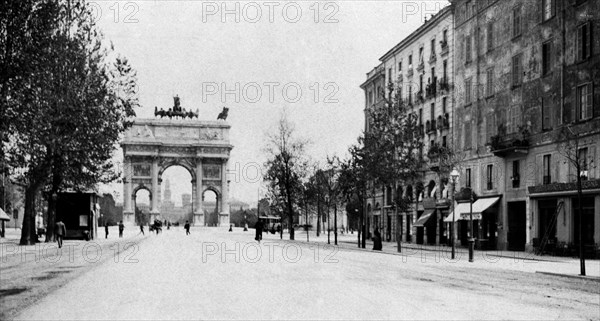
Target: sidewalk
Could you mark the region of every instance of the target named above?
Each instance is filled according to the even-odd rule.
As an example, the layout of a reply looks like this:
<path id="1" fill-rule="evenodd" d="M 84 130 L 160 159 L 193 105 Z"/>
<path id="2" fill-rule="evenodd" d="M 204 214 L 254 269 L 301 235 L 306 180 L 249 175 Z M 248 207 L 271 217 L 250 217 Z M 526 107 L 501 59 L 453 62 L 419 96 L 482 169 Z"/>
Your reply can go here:
<path id="1" fill-rule="evenodd" d="M 474 263 L 468 263 L 478 268 L 506 269 L 534 273 L 540 273 L 589 279 L 600 280 L 600 260 L 594 260 L 586 259 L 586 277 L 580 276 L 580 258 L 545 256 L 536 255 L 530 252 L 510 251 L 487 251 L 475 250 Z M 451 255 L 451 247 L 444 245 L 437 246 L 433 245 L 422 245 L 410 243 L 402 243 L 402 252 L 398 252 L 396 242 L 383 242 L 381 252 L 372 250 L 374 242 L 366 240 L 366 249 L 358 248 L 357 234 L 338 234 L 338 248 L 349 250 L 403 256 L 403 261 L 411 259 L 415 262 L 421 262 L 432 259 L 441 262 L 445 261 L 452 264 Z M 309 243 L 327 245 L 327 233 L 321 234 L 318 238 L 312 231 L 309 235 Z M 463 247 L 456 247 L 456 261 L 466 262 L 468 258 L 468 249 Z M 301 242 L 306 243 L 306 231 L 295 231 L 295 242 Z M 263 240 L 279 240 L 279 234 L 264 233 Z M 283 241 L 289 241 L 289 234 L 283 233 Z M 331 232 L 329 244 L 334 245 L 334 236 Z"/>

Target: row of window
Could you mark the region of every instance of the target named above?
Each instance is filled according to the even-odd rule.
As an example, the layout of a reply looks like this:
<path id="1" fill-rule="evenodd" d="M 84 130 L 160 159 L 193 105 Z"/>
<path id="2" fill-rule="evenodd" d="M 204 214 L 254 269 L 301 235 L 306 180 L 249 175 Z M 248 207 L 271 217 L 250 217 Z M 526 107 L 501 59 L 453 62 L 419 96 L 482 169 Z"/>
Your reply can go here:
<path id="1" fill-rule="evenodd" d="M 440 42 L 441 52 L 448 48 L 448 30 L 444 29 L 442 32 L 442 39 Z M 435 61 L 436 57 L 436 39 L 432 38 L 430 46 L 431 46 L 430 57 L 430 61 Z M 424 65 L 424 46 L 419 47 L 419 66 Z M 412 53 L 408 55 L 408 69 L 409 75 L 413 68 L 413 55 Z M 393 72 L 392 68 L 388 68 L 388 72 L 387 74 L 389 83 L 393 80 Z M 398 64 L 398 74 L 402 76 L 403 68 L 403 64 L 402 59 Z M 444 80 L 447 73 L 447 62 L 445 59 L 443 64 L 444 72 Z M 432 80 L 435 76 L 435 74 L 432 74 Z"/>
<path id="2" fill-rule="evenodd" d="M 487 7 L 488 5 L 498 0 L 470 0 L 465 3 L 464 7 L 458 8 L 457 13 L 457 21 L 459 24 L 475 16 L 480 11 Z M 548 21 L 556 15 L 556 8 L 557 0 L 540 0 L 541 9 L 541 18 L 542 22 Z M 513 18 L 513 35 L 518 36 L 522 27 L 521 24 L 522 19 L 521 16 L 521 6 L 517 6 L 513 8 L 512 16 Z M 573 5 L 578 6 L 589 0 L 575 0 Z"/>
<path id="3" fill-rule="evenodd" d="M 577 27 L 576 34 L 572 36 L 575 40 L 576 56 L 576 61 L 584 61 L 591 57 L 593 45 L 592 40 L 592 23 L 589 21 L 582 24 Z M 551 39 L 542 44 L 542 73 L 546 75 L 551 72 L 552 64 L 554 58 L 553 53 L 553 40 Z M 465 63 L 468 64 L 473 60 L 473 42 L 477 43 L 472 35 L 465 35 L 462 46 L 464 54 Z M 488 22 L 486 28 L 487 36 L 486 40 L 487 52 L 491 52 L 494 48 L 494 22 Z M 521 34 L 521 30 L 520 27 L 513 27 L 513 36 L 516 33 Z M 477 52 L 479 52 L 479 47 L 477 47 Z M 519 66 L 521 61 L 517 61 Z M 517 84 L 520 82 L 517 79 Z"/>
<path id="4" fill-rule="evenodd" d="M 497 134 L 510 134 L 519 132 L 520 128 L 523 124 L 523 113 L 522 106 L 518 105 L 509 107 L 505 110 L 499 111 L 498 116 L 494 113 L 489 113 L 485 119 L 486 124 L 485 131 L 488 139 Z M 594 117 L 593 104 L 592 105 L 593 83 L 580 84 L 575 89 L 575 96 L 574 107 L 575 121 L 585 121 Z M 552 108 L 558 105 L 550 98 L 541 98 L 541 118 L 542 122 L 541 127 L 542 131 L 547 131 L 553 128 L 555 113 Z M 471 122 L 469 121 L 464 124 L 464 145 L 465 149 L 472 149 L 472 139 Z M 507 131 L 504 133 L 500 133 L 496 124 L 503 124 L 503 128 Z M 569 123 L 571 119 L 570 117 L 563 117 L 563 123 Z"/>

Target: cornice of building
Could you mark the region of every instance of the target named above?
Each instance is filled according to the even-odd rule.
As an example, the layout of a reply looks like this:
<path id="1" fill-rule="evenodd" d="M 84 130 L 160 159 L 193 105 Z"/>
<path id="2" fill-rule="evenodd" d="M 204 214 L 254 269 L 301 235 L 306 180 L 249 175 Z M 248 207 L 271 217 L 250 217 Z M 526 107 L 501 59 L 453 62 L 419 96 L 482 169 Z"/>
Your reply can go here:
<path id="1" fill-rule="evenodd" d="M 454 10 L 454 6 L 452 4 L 447 6 L 442 9 L 429 20 L 424 23 L 418 28 L 413 32 L 401 41 L 395 46 L 383 55 L 379 60 L 383 62 L 412 43 L 417 39 L 418 39 L 425 33 L 441 22 L 445 17 L 453 15 Z"/>

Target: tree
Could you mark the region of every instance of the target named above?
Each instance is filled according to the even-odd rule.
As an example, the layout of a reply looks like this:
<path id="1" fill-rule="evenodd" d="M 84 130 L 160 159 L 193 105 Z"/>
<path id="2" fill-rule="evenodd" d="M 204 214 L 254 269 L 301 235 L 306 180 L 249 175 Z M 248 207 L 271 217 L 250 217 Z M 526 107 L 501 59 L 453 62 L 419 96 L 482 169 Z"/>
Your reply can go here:
<path id="1" fill-rule="evenodd" d="M 350 146 L 348 151 L 350 156 L 346 159 L 340 162 L 340 174 L 338 179 L 340 191 L 343 198 L 345 198 L 348 204 L 354 197 L 358 202 L 358 207 L 360 210 L 359 219 L 358 246 L 364 248 L 366 247 L 366 226 L 365 217 L 366 213 L 365 208 L 366 204 L 367 192 L 369 188 L 369 183 L 371 179 L 370 162 L 375 157 L 366 155 L 368 151 L 364 146 L 364 138 L 361 136 L 356 144 Z"/>
<path id="2" fill-rule="evenodd" d="M 405 104 L 400 94 L 399 85 L 394 86 L 391 82 L 388 86 L 388 97 L 382 96 L 383 104 L 374 106 L 367 110 L 369 126 L 365 134 L 365 156 L 367 160 L 373 190 L 376 186 L 382 187 L 391 186 L 393 195 L 397 195 L 396 189 L 398 184 L 412 181 L 421 175 L 423 160 L 422 154 L 423 138 L 418 121 L 418 116 L 409 105 Z M 399 220 L 398 211 L 406 211 L 410 204 L 404 197 L 393 197 L 395 217 Z M 399 251 L 401 251 L 400 232 L 398 228 L 396 237 Z M 399 221 L 395 226 L 400 226 Z"/>
<path id="3" fill-rule="evenodd" d="M 2 136 L 3 151 L 2 158 L 25 191 L 25 214 L 20 244 L 26 245 L 35 243 L 35 212 L 33 208 L 38 190 L 45 189 L 49 203 L 48 224 L 50 233 L 47 240 L 51 242 L 54 220 L 54 194 L 66 188 L 87 189 L 99 182 L 108 182 L 118 177 L 112 166 L 112 154 L 119 137 L 131 123 L 130 118 L 135 115 L 134 108 L 138 106 L 135 73 L 126 59 L 111 55 L 111 50 L 104 48 L 101 35 L 94 25 L 92 13 L 82 0 L 56 1 L 28 0 L 22 3 L 2 2 L 0 30 L 0 54 L 2 58 L 1 101 L 3 115 Z"/>
<path id="4" fill-rule="evenodd" d="M 99 201 L 100 207 L 100 211 L 102 215 L 102 221 L 99 225 L 104 225 L 106 222 L 110 225 L 115 225 L 122 220 L 122 207 L 117 207 L 114 198 L 112 194 L 104 193 L 102 197 Z"/>
<path id="5" fill-rule="evenodd" d="M 265 181 L 268 183 L 268 188 L 270 193 L 276 197 L 272 198 L 276 205 L 280 205 L 283 215 L 287 216 L 288 220 L 290 239 L 294 239 L 293 219 L 294 217 L 294 207 L 300 199 L 302 191 L 302 180 L 305 175 L 307 166 L 307 162 L 305 158 L 305 147 L 307 142 L 295 136 L 295 132 L 293 124 L 289 122 L 285 113 L 283 113 L 278 125 L 276 131 L 267 135 L 267 144 L 264 149 L 269 157 L 265 165 L 266 171 Z"/>
<path id="6" fill-rule="evenodd" d="M 586 276 L 585 261 L 585 239 L 583 234 L 584 218 L 582 202 L 582 181 L 588 179 L 588 170 L 593 164 L 593 157 L 588 156 L 587 148 L 585 148 L 586 142 L 583 134 L 574 129 L 569 126 L 564 126 L 561 130 L 557 132 L 558 152 L 565 158 L 567 163 L 575 169 L 576 182 L 578 199 L 578 207 L 579 223 L 578 221 L 579 239 L 580 274 Z M 589 140 L 593 145 L 594 141 L 593 138 Z"/>

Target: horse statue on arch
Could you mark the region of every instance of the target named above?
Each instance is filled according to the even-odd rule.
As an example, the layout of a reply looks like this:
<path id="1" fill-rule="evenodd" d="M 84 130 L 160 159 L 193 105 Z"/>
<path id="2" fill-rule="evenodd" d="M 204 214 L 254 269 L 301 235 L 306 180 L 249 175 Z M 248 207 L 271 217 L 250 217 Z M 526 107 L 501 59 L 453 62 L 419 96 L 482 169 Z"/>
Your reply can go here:
<path id="1" fill-rule="evenodd" d="M 198 118 L 199 114 L 199 108 L 194 112 L 190 110 L 186 112 L 186 109 L 181 107 L 180 99 L 177 95 L 173 97 L 174 101 L 174 105 L 166 110 L 160 109 L 159 111 L 157 106 L 155 106 L 154 116 L 156 117 L 160 116 L 162 118 L 166 116 L 170 118 L 176 117 L 180 117 L 184 119 L 189 117 L 191 119 Z"/>
<path id="2" fill-rule="evenodd" d="M 229 108 L 227 107 L 223 107 L 223 109 L 219 114 L 217 118 L 217 120 L 226 120 L 228 116 L 228 112 Z"/>

